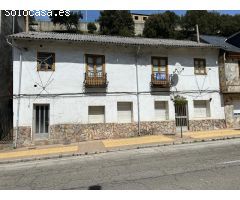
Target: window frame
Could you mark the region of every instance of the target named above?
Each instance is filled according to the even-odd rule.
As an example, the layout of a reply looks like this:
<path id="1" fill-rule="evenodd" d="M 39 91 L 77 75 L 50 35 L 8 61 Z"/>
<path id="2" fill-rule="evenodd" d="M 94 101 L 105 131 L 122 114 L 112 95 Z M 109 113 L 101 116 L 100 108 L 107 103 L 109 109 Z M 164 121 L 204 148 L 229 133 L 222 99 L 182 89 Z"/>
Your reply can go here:
<path id="1" fill-rule="evenodd" d="M 134 121 L 133 112 L 133 102 L 131 101 L 125 101 L 127 102 L 123 101 L 118 101 L 117 104 L 117 119 L 118 123 L 132 123 Z M 119 119 L 119 111 L 122 111 L 120 110 L 119 109 L 119 105 L 123 103 L 129 103 L 130 104 L 131 118 L 130 122 L 124 122 Z"/>
<path id="2" fill-rule="evenodd" d="M 50 119 L 51 113 L 51 107 L 49 103 L 34 103 L 33 106 L 33 117 L 32 124 L 34 136 L 36 139 L 47 138 L 49 137 L 50 131 L 51 117 Z M 37 118 L 36 113 L 37 115 L 36 111 L 37 112 L 36 108 L 42 106 L 46 108 L 47 106 L 48 113 L 47 117 L 48 121 L 45 121 L 46 118 L 46 109 L 44 109 L 45 114 L 44 115 L 45 117 L 43 117 L 44 121 L 48 123 L 47 126 L 47 130 L 49 131 L 45 132 L 37 132 L 37 125 L 36 127 L 37 122 Z M 39 125 L 38 130 L 40 130 L 41 129 Z M 39 112 L 39 116 L 41 115 Z M 39 120 L 38 123 L 40 122 Z M 45 126 L 44 129 L 46 128 Z"/>
<path id="3" fill-rule="evenodd" d="M 211 118 L 211 108 L 210 101 L 208 100 L 193 100 L 193 110 L 194 118 L 197 119 L 207 119 Z M 195 110 L 196 108 L 196 103 L 198 103 L 198 106 L 200 102 L 204 102 L 206 110 L 206 116 L 202 117 L 196 116 Z"/>
<path id="4" fill-rule="evenodd" d="M 155 117 L 155 121 L 165 121 L 169 120 L 169 102 L 166 100 L 154 100 L 154 109 Z M 159 109 L 157 109 L 157 103 L 159 103 L 159 102 L 164 104 L 165 114 L 164 118 L 160 118 L 162 117 L 157 115 L 157 110 L 161 110 Z"/>
<path id="5" fill-rule="evenodd" d="M 206 59 L 204 58 L 194 58 L 194 74 L 197 75 L 207 75 L 206 66 Z M 202 67 L 200 66 L 200 62 L 203 61 L 204 65 L 203 67 L 204 71 L 203 73 L 200 72 Z M 196 66 L 196 62 L 198 62 L 198 66 Z M 198 69 L 198 73 L 197 71 Z"/>
<path id="6" fill-rule="evenodd" d="M 88 123 L 91 124 L 105 124 L 106 122 L 106 109 L 105 105 L 88 105 Z M 91 108 L 96 107 L 94 108 L 98 107 L 101 108 L 99 107 L 103 108 L 103 122 L 92 122 L 90 119 L 90 106 Z M 92 117 L 92 114 L 91 115 Z"/>
<path id="7" fill-rule="evenodd" d="M 103 58 L 102 59 L 102 77 L 104 77 L 105 73 L 105 55 L 93 54 L 85 54 L 85 61 L 86 67 L 85 71 L 88 77 L 89 67 L 88 60 L 89 56 L 91 58 L 93 58 L 94 74 L 94 77 L 99 77 L 95 74 L 97 74 L 97 69 L 96 65 L 97 67 L 96 60 L 99 57 Z"/>
<path id="8" fill-rule="evenodd" d="M 50 52 L 38 51 L 37 54 L 37 71 L 44 71 L 42 72 L 47 71 L 55 71 L 55 53 L 54 52 Z M 53 63 L 51 67 L 51 69 L 46 69 L 48 68 L 42 69 L 41 66 L 42 65 L 40 65 L 38 60 L 39 56 L 40 53 L 51 54 L 53 55 Z"/>
<path id="9" fill-rule="evenodd" d="M 163 81 L 167 81 L 168 79 L 168 57 L 164 57 L 152 56 L 151 58 L 152 72 L 152 76 L 154 73 L 154 67 L 153 60 L 156 59 L 158 60 L 158 73 L 162 72 L 161 71 L 160 68 L 161 70 L 161 60 L 165 60 L 166 65 L 165 68 L 166 80 Z M 156 81 L 155 77 L 154 78 Z"/>

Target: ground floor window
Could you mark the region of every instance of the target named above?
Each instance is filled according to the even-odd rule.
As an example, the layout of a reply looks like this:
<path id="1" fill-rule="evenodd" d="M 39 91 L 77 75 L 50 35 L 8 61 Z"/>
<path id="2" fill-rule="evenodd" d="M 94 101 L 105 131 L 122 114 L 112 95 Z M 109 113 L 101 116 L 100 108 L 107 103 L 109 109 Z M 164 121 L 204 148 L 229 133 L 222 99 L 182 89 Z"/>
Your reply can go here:
<path id="1" fill-rule="evenodd" d="M 40 134 L 45 135 L 43 134 L 48 134 L 49 130 L 49 106 L 48 104 L 42 105 L 36 105 L 38 104 L 34 105 L 35 121 L 34 119 L 35 129 L 35 134 Z"/>
<path id="2" fill-rule="evenodd" d="M 168 101 L 155 101 L 155 119 L 158 120 L 168 120 L 169 116 L 168 107 Z"/>
<path id="3" fill-rule="evenodd" d="M 207 100 L 194 100 L 194 117 L 197 118 L 203 118 L 210 117 L 210 102 Z"/>
<path id="4" fill-rule="evenodd" d="M 240 116 L 240 100 L 237 100 L 233 101 L 233 115 L 236 116 Z"/>
<path id="5" fill-rule="evenodd" d="M 118 102 L 117 104 L 118 120 L 119 123 L 131 123 L 132 121 L 133 116 L 132 111 L 132 102 Z"/>
<path id="6" fill-rule="evenodd" d="M 88 109 L 88 119 L 89 123 L 104 123 L 105 121 L 105 107 L 103 106 L 89 106 Z"/>

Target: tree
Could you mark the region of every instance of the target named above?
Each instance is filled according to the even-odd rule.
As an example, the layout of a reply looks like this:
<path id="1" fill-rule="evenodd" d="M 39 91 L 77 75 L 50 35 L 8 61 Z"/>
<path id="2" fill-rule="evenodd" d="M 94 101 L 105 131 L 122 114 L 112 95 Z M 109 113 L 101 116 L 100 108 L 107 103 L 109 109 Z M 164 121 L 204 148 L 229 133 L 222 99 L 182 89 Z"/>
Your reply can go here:
<path id="1" fill-rule="evenodd" d="M 96 23 L 88 23 L 87 27 L 88 31 L 88 33 L 89 33 L 93 34 L 97 29 L 96 25 L 94 24 Z"/>
<path id="2" fill-rule="evenodd" d="M 227 15 L 221 15 L 221 21 L 220 30 L 220 34 L 224 36 L 228 36 L 227 37 L 239 31 L 240 31 L 240 26 L 239 28 L 240 20 L 240 15 L 233 15 L 235 16 Z"/>
<path id="3" fill-rule="evenodd" d="M 64 24 L 66 26 L 67 30 L 72 32 L 73 31 L 77 31 L 78 27 L 78 24 L 79 20 L 83 18 L 83 16 L 80 11 L 75 12 L 71 11 L 69 16 L 65 15 L 61 16 L 59 14 L 59 10 L 52 10 L 52 15 L 49 17 L 54 24 Z"/>
<path id="4" fill-rule="evenodd" d="M 176 37 L 176 33 L 175 28 L 176 30 L 177 25 L 179 25 L 180 17 L 173 12 L 169 11 L 167 11 L 161 14 L 156 14 L 152 15 L 146 20 L 145 25 L 143 32 L 143 34 L 145 37 L 154 38 L 174 38 Z"/>
<path id="5" fill-rule="evenodd" d="M 106 35 L 113 35 L 126 36 L 126 37 L 130 36 L 134 36 L 134 22 L 131 15 L 129 11 L 121 10 L 119 11 L 107 10 L 105 11 L 101 11 L 100 14 L 98 21 L 100 25 L 100 33 Z"/>
<path id="6" fill-rule="evenodd" d="M 182 19 L 182 25 L 183 29 L 189 32 L 195 33 L 196 24 L 198 24 L 200 34 L 202 34 L 215 35 L 220 34 L 220 27 L 221 23 L 220 14 L 216 12 L 209 12 L 205 10 L 190 10 L 189 12 L 188 10 Z"/>

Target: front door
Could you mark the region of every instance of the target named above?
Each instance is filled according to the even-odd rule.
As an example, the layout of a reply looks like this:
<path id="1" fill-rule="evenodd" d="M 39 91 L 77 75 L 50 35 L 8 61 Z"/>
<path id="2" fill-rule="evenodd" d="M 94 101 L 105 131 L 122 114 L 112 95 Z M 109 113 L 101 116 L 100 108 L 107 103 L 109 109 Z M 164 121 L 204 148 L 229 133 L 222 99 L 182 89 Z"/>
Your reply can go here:
<path id="1" fill-rule="evenodd" d="M 38 139 L 45 138 L 49 136 L 49 105 L 47 104 L 43 104 L 41 105 L 34 105 L 34 121 L 35 137 Z"/>
<path id="2" fill-rule="evenodd" d="M 188 131 L 188 116 L 187 103 L 185 104 L 179 105 L 175 105 L 175 116 L 176 126 L 176 130 L 177 132 Z"/>

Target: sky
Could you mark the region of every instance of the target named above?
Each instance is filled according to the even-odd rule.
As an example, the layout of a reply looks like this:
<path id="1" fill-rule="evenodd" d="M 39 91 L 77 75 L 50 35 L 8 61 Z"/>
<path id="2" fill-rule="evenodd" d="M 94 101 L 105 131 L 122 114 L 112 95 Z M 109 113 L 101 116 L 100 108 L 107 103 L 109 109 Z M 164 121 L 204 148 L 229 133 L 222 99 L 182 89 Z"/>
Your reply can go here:
<path id="1" fill-rule="evenodd" d="M 98 10 L 81 10 L 81 11 L 83 15 L 83 19 L 80 21 L 86 21 L 93 22 L 98 19 L 100 11 Z M 132 13 L 147 14 L 161 13 L 167 11 L 165 10 L 131 10 Z M 216 11 L 222 14 L 229 14 L 231 15 L 240 14 L 240 10 L 222 10 L 220 11 Z M 184 10 L 174 10 L 175 13 L 179 15 L 184 15 L 186 11 Z M 49 21 L 49 18 L 47 17 L 36 17 L 37 20 L 45 21 Z"/>

